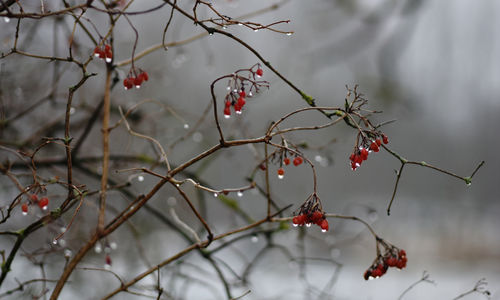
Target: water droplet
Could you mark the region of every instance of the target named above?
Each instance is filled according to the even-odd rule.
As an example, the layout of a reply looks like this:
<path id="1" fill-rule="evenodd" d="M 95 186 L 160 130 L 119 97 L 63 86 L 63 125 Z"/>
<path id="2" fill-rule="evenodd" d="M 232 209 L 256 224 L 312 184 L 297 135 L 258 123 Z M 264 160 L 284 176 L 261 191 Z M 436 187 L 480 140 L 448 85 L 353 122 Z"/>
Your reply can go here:
<path id="1" fill-rule="evenodd" d="M 229 87 L 228 85 L 226 88 L 227 91 L 230 91 L 231 89 L 230 85 Z"/>
<path id="2" fill-rule="evenodd" d="M 306 227 L 311 227 L 312 224 L 310 223 L 306 223 Z"/>
<path id="3" fill-rule="evenodd" d="M 242 191 L 238 191 L 237 194 L 238 197 L 242 197 L 243 196 L 243 192 Z"/>
<path id="4" fill-rule="evenodd" d="M 237 93 L 239 91 L 237 89 L 233 89 L 233 93 Z"/>
<path id="5" fill-rule="evenodd" d="M 222 28 L 223 29 L 227 29 L 227 26 L 223 25 Z"/>
<path id="6" fill-rule="evenodd" d="M 107 57 L 106 57 L 105 61 L 107 62 L 105 63 L 109 63 L 113 60 L 111 58 Z"/>
<path id="7" fill-rule="evenodd" d="M 102 247 L 100 243 L 98 241 L 94 247 L 94 251 L 97 253 L 101 253 L 102 251 Z"/>
<path id="8" fill-rule="evenodd" d="M 315 156 L 315 161 L 317 162 L 321 162 L 323 160 L 322 156 L 318 155 Z"/>
<path id="9" fill-rule="evenodd" d="M 254 32 L 258 32 L 260 30 L 258 29 L 254 29 Z"/>
<path id="10" fill-rule="evenodd" d="M 5 23 L 9 23 L 10 22 L 10 18 L 8 17 L 4 17 L 4 21 Z"/>
<path id="11" fill-rule="evenodd" d="M 195 132 L 192 137 L 193 141 L 197 143 L 201 142 L 203 139 L 203 135 L 199 132 Z"/>
<path id="12" fill-rule="evenodd" d="M 257 236 L 252 236 L 251 241 L 253 243 L 257 243 L 259 239 L 258 238 Z"/>
<path id="13" fill-rule="evenodd" d="M 374 280 L 376 278 L 372 276 L 368 276 L 370 277 L 367 279 L 372 280 Z"/>
<path id="14" fill-rule="evenodd" d="M 368 218 L 371 222 L 375 222 L 378 218 L 378 213 L 375 211 L 373 211 L 369 213 Z"/>
<path id="15" fill-rule="evenodd" d="M 210 32 L 209 35 L 212 36 L 213 36 L 213 32 Z"/>
<path id="16" fill-rule="evenodd" d="M 143 182 L 144 180 L 144 176 L 141 175 L 137 177 L 137 178 L 139 182 Z"/>
<path id="17" fill-rule="evenodd" d="M 61 247 L 65 247 L 66 245 L 66 241 L 64 239 L 60 239 L 59 241 L 58 239 L 58 242 Z"/>
<path id="18" fill-rule="evenodd" d="M 25 216 L 29 213 L 28 212 L 24 212 L 23 210 L 22 215 Z"/>
<path id="19" fill-rule="evenodd" d="M 55 239 L 53 239 L 52 243 L 55 245 L 57 245 L 58 241 Z"/>
<path id="20" fill-rule="evenodd" d="M 47 210 L 48 206 L 49 205 L 46 205 L 42 207 L 42 210 Z"/>
<path id="21" fill-rule="evenodd" d="M 111 248 L 108 246 L 107 245 L 104 249 L 104 252 L 108 254 L 111 252 Z"/>
<path id="22" fill-rule="evenodd" d="M 96 57 L 99 57 L 100 56 L 99 53 L 94 53 L 95 58 Z"/>
<path id="23" fill-rule="evenodd" d="M 139 85 L 135 85 L 136 90 L 137 89 L 140 89 L 141 86 Z"/>
<path id="24" fill-rule="evenodd" d="M 293 223 L 292 226 L 294 227 L 298 227 L 298 224 Z"/>
<path id="25" fill-rule="evenodd" d="M 104 263 L 104 269 L 107 270 L 111 270 L 111 265 L 106 263 L 105 265 Z"/>
<path id="26" fill-rule="evenodd" d="M 167 204 L 170 206 L 175 206 L 177 201 L 175 197 L 169 197 L 167 200 Z"/>
<path id="27" fill-rule="evenodd" d="M 71 107 L 69 112 L 71 116 L 72 115 L 76 112 L 76 109 L 73 107 Z"/>
<path id="28" fill-rule="evenodd" d="M 216 199 L 219 195 L 218 194 L 218 193 L 215 193 L 213 194 Z"/>
<path id="29" fill-rule="evenodd" d="M 248 94 L 248 97 L 252 97 L 253 95 L 254 94 L 250 91 Z"/>
<path id="30" fill-rule="evenodd" d="M 242 112 L 240 109 L 239 111 L 235 111 L 236 114 L 241 115 L 242 113 Z"/>
<path id="31" fill-rule="evenodd" d="M 328 231 L 324 229 L 320 230 L 324 233 L 326 233 Z"/>
<path id="32" fill-rule="evenodd" d="M 63 226 L 63 227 L 60 228 L 60 232 L 63 233 L 67 230 L 67 228 Z"/>
<path id="33" fill-rule="evenodd" d="M 224 117 L 225 119 L 229 119 L 230 117 L 230 115 L 226 115 L 225 113 Z"/>
<path id="34" fill-rule="evenodd" d="M 469 182 L 465 184 L 467 185 L 465 186 L 470 187 L 471 186 L 471 182 Z"/>
<path id="35" fill-rule="evenodd" d="M 110 247 L 112 250 L 116 250 L 117 248 L 117 243 L 116 242 L 112 242 L 110 243 Z"/>
<path id="36" fill-rule="evenodd" d="M 287 32 L 286 35 L 288 36 L 290 36 L 294 33 L 290 32 Z"/>
<path id="37" fill-rule="evenodd" d="M 180 187 L 180 184 L 177 183 L 176 186 L 179 187 Z"/>
<path id="38" fill-rule="evenodd" d="M 64 256 L 68 258 L 71 257 L 72 253 L 73 252 L 69 249 L 65 249 L 64 252 Z"/>
<path id="39" fill-rule="evenodd" d="M 284 175 L 278 175 L 279 180 L 280 179 L 283 179 L 284 177 Z"/>
<path id="40" fill-rule="evenodd" d="M 243 26 L 243 23 L 238 23 L 238 26 Z"/>
<path id="41" fill-rule="evenodd" d="M 189 129 L 190 125 L 189 127 L 189 124 L 185 123 L 183 126 L 184 129 Z"/>

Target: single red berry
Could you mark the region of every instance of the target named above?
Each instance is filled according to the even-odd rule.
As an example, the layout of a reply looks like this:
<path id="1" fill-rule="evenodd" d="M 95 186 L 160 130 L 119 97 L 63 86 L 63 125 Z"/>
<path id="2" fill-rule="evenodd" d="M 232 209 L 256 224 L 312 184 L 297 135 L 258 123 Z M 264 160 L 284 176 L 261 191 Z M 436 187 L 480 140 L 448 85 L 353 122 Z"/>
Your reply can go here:
<path id="1" fill-rule="evenodd" d="M 279 168 L 277 171 L 277 173 L 279 177 L 283 177 L 285 172 L 283 168 Z"/>
<path id="2" fill-rule="evenodd" d="M 133 88 L 134 84 L 134 79 L 129 77 L 128 77 L 124 79 L 123 83 L 126 90 Z"/>
<path id="3" fill-rule="evenodd" d="M 361 165 L 363 161 L 363 157 L 362 159 L 361 155 L 356 155 L 355 159 L 355 163 L 358 163 L 356 164 Z"/>
<path id="4" fill-rule="evenodd" d="M 109 44 L 105 44 L 107 45 L 104 45 L 105 49 L 106 52 L 111 51 L 111 46 Z"/>
<path id="5" fill-rule="evenodd" d="M 387 270 L 388 266 L 383 264 L 378 264 L 377 267 L 377 269 L 381 271 L 381 275 L 385 274 Z"/>
<path id="6" fill-rule="evenodd" d="M 287 157 L 286 156 L 283 160 L 283 162 L 285 165 L 289 165 L 290 163 L 290 159 Z"/>
<path id="7" fill-rule="evenodd" d="M 100 55 L 101 49 L 97 46 L 96 46 L 93 53 L 95 57 L 99 57 Z"/>
<path id="8" fill-rule="evenodd" d="M 385 264 L 386 262 L 387 266 L 392 267 L 396 266 L 398 260 L 394 257 L 391 256 L 385 259 Z"/>
<path id="9" fill-rule="evenodd" d="M 230 106 L 226 106 L 224 109 L 224 116 L 225 118 L 229 118 L 231 114 Z"/>
<path id="10" fill-rule="evenodd" d="M 356 157 L 357 156 L 353 153 L 351 153 L 350 158 L 349 156 L 350 161 L 354 162 Z"/>
<path id="11" fill-rule="evenodd" d="M 239 92 L 239 96 L 242 97 L 246 97 L 246 94 L 244 90 L 242 90 Z"/>
<path id="12" fill-rule="evenodd" d="M 353 171 L 357 169 L 358 165 L 353 161 L 352 163 L 351 161 L 351 168 Z"/>
<path id="13" fill-rule="evenodd" d="M 143 81 L 147 81 L 149 78 L 147 73 L 143 71 L 137 76 Z"/>
<path id="14" fill-rule="evenodd" d="M 263 74 L 263 70 L 259 67 L 256 71 L 256 73 L 258 76 L 262 76 Z"/>
<path id="15" fill-rule="evenodd" d="M 134 80 L 134 84 L 136 88 L 140 88 L 140 87 L 142 83 L 143 82 L 142 77 L 135 77 Z"/>
<path id="16" fill-rule="evenodd" d="M 383 143 L 386 144 L 388 144 L 389 140 L 388 142 L 388 137 L 384 134 L 382 134 Z"/>
<path id="17" fill-rule="evenodd" d="M 27 203 L 23 203 L 21 207 L 23 215 L 26 215 L 28 212 L 28 205 Z"/>
<path id="18" fill-rule="evenodd" d="M 242 107 L 237 103 L 239 102 L 235 103 L 234 108 L 234 109 L 236 113 L 236 114 L 240 114 L 242 113 L 241 111 Z"/>
<path id="19" fill-rule="evenodd" d="M 299 225 L 301 220 L 300 215 L 298 216 L 293 217 L 292 221 L 294 223 L 292 224 Z"/>
<path id="20" fill-rule="evenodd" d="M 263 163 L 262 162 L 259 166 L 259 168 L 263 171 L 267 170 L 266 169 L 266 165 Z"/>
<path id="21" fill-rule="evenodd" d="M 382 142 L 378 137 L 375 141 L 377 145 L 377 146 L 381 146 Z"/>
<path id="22" fill-rule="evenodd" d="M 98 55 L 100 59 L 105 59 L 106 57 L 106 55 L 104 51 L 100 49 L 99 48 L 99 53 Z"/>
<path id="23" fill-rule="evenodd" d="M 382 275 L 382 271 L 381 271 L 377 268 L 372 271 L 372 276 L 376 278 L 376 277 L 380 277 Z"/>
<path id="24" fill-rule="evenodd" d="M 328 219 L 323 219 L 320 224 L 320 226 L 323 232 L 325 232 L 329 230 L 329 224 L 327 220 Z"/>
<path id="25" fill-rule="evenodd" d="M 368 155 L 369 153 L 367 149 L 366 148 L 362 148 L 360 151 L 360 156 L 361 156 L 363 160 L 367 160 Z"/>
<path id="26" fill-rule="evenodd" d="M 379 147 L 376 142 L 372 142 L 370 146 L 370 150 L 371 150 L 375 152 L 379 152 Z"/>
<path id="27" fill-rule="evenodd" d="M 302 164 L 303 160 L 302 157 L 298 156 L 294 158 L 293 162 L 294 166 L 298 166 L 298 165 Z"/>
<path id="28" fill-rule="evenodd" d="M 401 269 L 405 267 L 406 265 L 406 263 L 404 261 L 400 260 L 398 260 L 396 264 L 396 267 L 399 269 Z"/>
<path id="29" fill-rule="evenodd" d="M 401 249 L 400 248 L 398 255 L 401 256 L 399 257 L 406 256 L 406 254 L 405 250 Z"/>
<path id="30" fill-rule="evenodd" d="M 30 200 L 33 202 L 38 202 L 38 196 L 35 194 L 31 194 L 30 196 Z"/>
<path id="31" fill-rule="evenodd" d="M 240 96 L 237 101 L 237 104 L 241 107 L 243 107 L 244 106 L 246 102 L 244 98 Z"/>
<path id="32" fill-rule="evenodd" d="M 49 199 L 47 197 L 43 197 L 43 199 L 42 197 L 38 203 L 38 205 L 41 209 L 46 210 L 48 206 L 49 202 Z"/>

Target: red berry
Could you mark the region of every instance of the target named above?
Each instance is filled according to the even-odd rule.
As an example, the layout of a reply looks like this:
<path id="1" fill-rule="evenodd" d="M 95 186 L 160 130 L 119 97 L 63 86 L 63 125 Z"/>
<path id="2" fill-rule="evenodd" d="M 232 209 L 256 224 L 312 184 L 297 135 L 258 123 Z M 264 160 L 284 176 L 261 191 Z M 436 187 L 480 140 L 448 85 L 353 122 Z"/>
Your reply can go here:
<path id="1" fill-rule="evenodd" d="M 237 114 L 241 114 L 241 110 L 242 108 L 238 103 L 238 102 L 234 105 L 234 109 Z"/>
<path id="2" fill-rule="evenodd" d="M 382 271 L 377 268 L 378 269 L 374 269 L 372 272 L 372 276 L 375 277 L 380 277 L 382 275 Z"/>
<path id="3" fill-rule="evenodd" d="M 96 46 L 93 53 L 95 57 L 99 57 L 99 55 L 101 51 L 101 49 L 97 46 Z"/>
<path id="4" fill-rule="evenodd" d="M 401 249 L 400 248 L 398 255 L 401 257 L 406 256 L 406 254 L 405 250 Z"/>
<path id="5" fill-rule="evenodd" d="M 403 260 L 398 260 L 396 264 L 396 267 L 399 269 L 401 269 L 405 267 L 406 266 L 406 262 L 402 261 Z"/>
<path id="6" fill-rule="evenodd" d="M 357 169 L 358 165 L 353 161 L 352 163 L 351 161 L 351 168 L 353 171 Z"/>
<path id="7" fill-rule="evenodd" d="M 363 160 L 367 160 L 368 155 L 369 153 L 367 149 L 366 148 L 362 148 L 360 151 L 360 156 L 361 156 Z"/>
<path id="8" fill-rule="evenodd" d="M 365 280 L 368 280 L 372 275 L 372 274 L 371 270 L 366 270 L 363 277 L 364 277 Z"/>
<path id="9" fill-rule="evenodd" d="M 226 106 L 224 109 L 224 116 L 225 118 L 229 118 L 231 114 L 230 107 L 231 106 Z"/>
<path id="10" fill-rule="evenodd" d="M 21 207 L 22 211 L 23 214 L 27 214 L 28 212 L 28 207 L 27 203 L 23 203 Z"/>
<path id="11" fill-rule="evenodd" d="M 241 107 L 243 107 L 244 106 L 246 102 L 243 97 L 240 96 L 237 101 L 237 104 Z"/>
<path id="12" fill-rule="evenodd" d="M 227 100 L 226 102 L 225 100 L 225 107 L 230 107 L 231 105 L 231 101 Z"/>
<path id="13" fill-rule="evenodd" d="M 303 160 L 302 157 L 298 156 L 294 158 L 293 162 L 294 166 L 298 166 L 298 165 L 302 164 Z"/>
<path id="14" fill-rule="evenodd" d="M 379 147 L 376 142 L 372 142 L 370 146 L 370 150 L 371 150 L 375 152 L 379 152 Z"/>
<path id="15" fill-rule="evenodd" d="M 356 155 L 355 158 L 355 163 L 359 164 L 360 165 L 362 164 L 363 160 L 364 159 L 360 156 L 362 155 Z"/>
<path id="16" fill-rule="evenodd" d="M 140 76 L 136 77 L 132 80 L 134 80 L 134 85 L 137 87 L 135 88 L 140 88 L 140 87 L 142 83 L 143 82 L 142 77 L 138 77 Z"/>
<path id="17" fill-rule="evenodd" d="M 266 165 L 263 163 L 262 162 L 259 166 L 259 168 L 263 171 L 267 170 L 266 169 Z"/>
<path id="18" fill-rule="evenodd" d="M 377 146 L 381 146 L 382 142 L 378 137 L 375 141 L 377 145 Z"/>
<path id="19" fill-rule="evenodd" d="M 125 89 L 127 90 L 132 88 L 134 84 L 134 80 L 135 79 L 127 77 L 129 78 L 125 78 L 123 82 Z"/>
<path id="20" fill-rule="evenodd" d="M 387 266 L 392 267 L 396 266 L 398 260 L 394 257 L 391 256 L 385 259 L 385 264 L 386 262 Z"/>
<path id="21" fill-rule="evenodd" d="M 256 71 L 256 73 L 258 76 L 262 76 L 263 74 L 263 70 L 259 67 Z"/>
<path id="22" fill-rule="evenodd" d="M 352 162 L 356 160 L 355 159 L 356 155 L 353 153 L 352 152 L 349 158 L 351 162 L 352 160 Z"/>
<path id="23" fill-rule="evenodd" d="M 108 44 L 107 44 L 103 47 L 105 47 L 105 50 L 106 52 L 111 51 L 111 46 Z"/>
<path id="24" fill-rule="evenodd" d="M 99 51 L 98 55 L 100 59 L 105 59 L 106 57 L 106 56 L 105 52 L 99 49 Z"/>
<path id="25" fill-rule="evenodd" d="M 246 97 L 246 94 L 244 90 L 241 90 L 239 93 L 240 97 Z"/>
<path id="26" fill-rule="evenodd" d="M 382 134 L 383 143 L 386 144 L 388 144 L 388 137 L 384 134 Z"/>
<path id="27" fill-rule="evenodd" d="M 285 172 L 283 168 L 279 168 L 277 171 L 277 173 L 279 176 L 283 176 Z"/>
<path id="28" fill-rule="evenodd" d="M 112 262 L 111 257 L 108 255 L 106 255 L 105 260 L 105 264 L 111 266 Z"/>
<path id="29" fill-rule="evenodd" d="M 48 208 L 47 207 L 49 203 L 49 199 L 47 197 L 41 198 L 37 205 L 42 209 L 44 210 Z"/>
<path id="30" fill-rule="evenodd" d="M 311 222 L 316 224 L 320 226 L 321 222 L 323 218 L 323 213 L 322 213 L 319 211 L 314 211 L 312 214 L 311 218 Z"/>
<path id="31" fill-rule="evenodd" d="M 329 224 L 327 220 L 328 219 L 323 219 L 320 224 L 320 226 L 323 232 L 325 232 L 329 230 Z"/>
<path id="32" fill-rule="evenodd" d="M 289 165 L 290 163 L 290 159 L 287 157 L 286 156 L 283 160 L 283 162 L 285 165 Z"/>
<path id="33" fill-rule="evenodd" d="M 30 200 L 33 202 L 38 202 L 38 196 L 35 194 L 31 194 L 30 196 Z"/>
<path id="34" fill-rule="evenodd" d="M 142 81 L 148 81 L 149 78 L 147 73 L 143 71 L 138 75 L 139 79 L 140 77 Z"/>

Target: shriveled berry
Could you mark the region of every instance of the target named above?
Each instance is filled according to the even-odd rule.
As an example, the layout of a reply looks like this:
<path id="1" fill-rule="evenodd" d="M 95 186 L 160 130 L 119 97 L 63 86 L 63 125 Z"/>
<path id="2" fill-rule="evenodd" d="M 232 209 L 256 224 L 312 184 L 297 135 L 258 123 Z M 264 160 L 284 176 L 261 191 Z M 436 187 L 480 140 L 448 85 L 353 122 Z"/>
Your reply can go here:
<path id="1" fill-rule="evenodd" d="M 290 163 L 290 159 L 287 157 L 286 156 L 283 160 L 283 162 L 285 165 L 289 165 Z"/>
<path id="2" fill-rule="evenodd" d="M 112 261 L 110 255 L 106 255 L 105 260 L 105 264 L 109 266 L 113 265 L 112 264 Z"/>

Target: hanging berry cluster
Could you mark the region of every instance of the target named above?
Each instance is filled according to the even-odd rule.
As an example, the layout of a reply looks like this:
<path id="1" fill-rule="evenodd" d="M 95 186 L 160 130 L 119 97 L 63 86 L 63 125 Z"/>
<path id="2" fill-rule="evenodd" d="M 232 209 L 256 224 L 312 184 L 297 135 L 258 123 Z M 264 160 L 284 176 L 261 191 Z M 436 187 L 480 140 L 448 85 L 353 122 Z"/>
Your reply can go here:
<path id="1" fill-rule="evenodd" d="M 365 271 L 364 276 L 365 280 L 377 278 L 383 276 L 387 271 L 389 267 L 395 267 L 399 269 L 405 268 L 407 263 L 407 259 L 405 250 L 401 249 L 389 244 L 381 239 L 377 238 L 377 248 L 380 243 L 384 248 L 384 253 L 383 255 L 379 253 L 377 257 L 370 267 Z"/>
<path id="2" fill-rule="evenodd" d="M 317 224 L 321 229 L 323 233 L 329 230 L 329 224 L 326 218 L 319 198 L 316 194 L 311 194 L 302 205 L 292 220 L 293 226 L 301 226 L 306 225 L 306 227 L 310 227 L 313 224 Z"/>
<path id="3" fill-rule="evenodd" d="M 258 93 L 261 87 L 269 87 L 268 81 L 261 81 L 257 80 L 264 74 L 260 64 L 257 64 L 248 69 L 241 69 L 230 75 L 225 76 L 219 79 L 230 77 L 226 88 L 228 92 L 225 97 L 223 114 L 226 119 L 230 118 L 231 114 L 231 106 L 236 114 L 241 114 L 242 110 L 246 103 L 246 99 L 251 97 L 255 94 Z"/>
<path id="4" fill-rule="evenodd" d="M 29 211 L 29 207 L 36 204 L 39 208 L 43 210 L 47 210 L 49 202 L 49 198 L 47 197 L 43 197 L 39 199 L 37 194 L 32 194 L 28 196 L 28 201 L 23 203 L 21 206 L 21 210 L 23 215 L 27 215 Z"/>
<path id="5" fill-rule="evenodd" d="M 94 56 L 106 61 L 108 63 L 110 63 L 112 61 L 113 57 L 113 53 L 110 45 L 106 43 L 105 43 L 101 46 L 96 46 L 93 53 L 95 55 Z"/>
<path id="6" fill-rule="evenodd" d="M 143 83 L 143 82 L 148 81 L 149 77 L 147 72 L 146 72 L 141 69 L 136 70 L 136 68 L 132 68 L 129 72 L 127 76 L 124 80 L 123 83 L 125 90 L 127 90 L 132 89 L 135 85 L 135 88 L 139 89 Z"/>
<path id="7" fill-rule="evenodd" d="M 367 160 L 369 153 L 374 152 L 379 152 L 382 142 L 387 145 L 388 141 L 388 137 L 382 133 L 377 132 L 369 134 L 375 136 L 374 140 L 368 138 L 362 137 L 361 145 L 356 144 L 354 150 L 351 154 L 349 158 L 351 162 L 350 164 L 352 170 L 356 170 L 361 165 L 363 161 Z"/>

